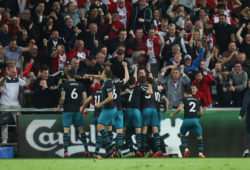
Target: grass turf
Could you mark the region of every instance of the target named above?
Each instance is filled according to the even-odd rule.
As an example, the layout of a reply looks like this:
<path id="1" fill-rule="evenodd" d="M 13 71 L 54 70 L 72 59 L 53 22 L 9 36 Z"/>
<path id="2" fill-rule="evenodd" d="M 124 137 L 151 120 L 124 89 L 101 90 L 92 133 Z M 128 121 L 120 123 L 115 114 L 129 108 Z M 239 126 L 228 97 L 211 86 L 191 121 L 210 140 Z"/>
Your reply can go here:
<path id="1" fill-rule="evenodd" d="M 137 159 L 129 158 L 131 159 L 103 159 L 99 160 L 95 159 L 77 159 L 73 158 L 71 159 L 18 159 L 0 160 L 0 169 L 7 170 L 48 170 L 56 170 L 69 169 L 75 170 L 79 169 L 83 170 L 91 170 L 95 169 L 100 170 L 129 170 L 133 169 L 138 170 L 148 170 L 146 169 L 155 170 L 165 169 L 176 170 L 184 169 L 201 170 L 205 169 L 228 170 L 250 170 L 250 158 L 208 158 L 204 159 L 192 158 L 185 159 L 177 158 L 169 158 L 155 159 L 151 158 Z"/>

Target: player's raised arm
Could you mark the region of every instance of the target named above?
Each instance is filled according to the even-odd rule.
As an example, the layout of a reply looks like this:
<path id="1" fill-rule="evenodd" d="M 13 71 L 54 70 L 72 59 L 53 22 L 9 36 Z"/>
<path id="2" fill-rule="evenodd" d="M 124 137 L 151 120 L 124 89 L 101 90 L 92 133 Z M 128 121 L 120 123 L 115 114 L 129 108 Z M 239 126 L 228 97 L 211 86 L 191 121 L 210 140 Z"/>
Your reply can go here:
<path id="1" fill-rule="evenodd" d="M 66 95 L 65 91 L 62 91 L 61 93 L 61 97 L 60 98 L 58 107 L 53 111 L 58 112 L 63 106 L 65 99 L 65 95 Z"/>
<path id="2" fill-rule="evenodd" d="M 101 75 L 94 75 L 90 74 L 86 74 L 82 77 L 85 79 L 90 78 L 103 79 L 103 76 Z"/>
<path id="3" fill-rule="evenodd" d="M 124 82 L 125 85 L 129 79 L 129 74 L 127 66 L 127 63 L 126 62 L 122 62 L 123 68 L 124 66 L 125 75 L 123 80 Z"/>
<path id="4" fill-rule="evenodd" d="M 184 104 L 180 104 L 174 113 L 171 114 L 170 117 L 171 118 L 175 115 L 179 113 L 184 107 Z"/>

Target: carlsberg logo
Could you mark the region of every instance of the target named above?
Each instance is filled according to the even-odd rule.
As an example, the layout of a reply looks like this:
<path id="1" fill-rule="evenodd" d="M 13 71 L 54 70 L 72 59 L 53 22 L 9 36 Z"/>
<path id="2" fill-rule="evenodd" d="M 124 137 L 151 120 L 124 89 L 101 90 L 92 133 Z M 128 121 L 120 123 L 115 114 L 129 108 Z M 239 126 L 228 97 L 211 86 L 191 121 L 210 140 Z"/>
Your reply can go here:
<path id="1" fill-rule="evenodd" d="M 25 137 L 28 144 L 34 149 L 41 152 L 48 152 L 54 150 L 56 155 L 63 157 L 64 153 L 63 146 L 63 132 L 52 132 L 51 129 L 56 122 L 56 119 L 34 119 L 28 126 L 25 133 Z M 179 146 L 181 145 L 180 139 L 178 135 L 179 134 L 179 130 L 183 120 L 178 118 L 175 121 L 175 126 L 171 126 L 171 122 L 170 118 L 162 120 L 161 125 L 161 129 L 160 136 L 169 135 L 168 137 L 164 138 L 164 141 L 167 146 L 179 150 Z M 72 154 L 80 153 L 84 152 L 84 148 L 80 140 L 76 138 L 75 127 L 71 125 L 70 134 L 70 147 L 68 148 L 69 152 L 69 156 L 74 155 Z M 96 135 L 95 126 L 91 124 L 90 127 L 90 131 L 85 133 L 87 136 L 88 148 L 90 152 L 95 152 Z M 105 149 L 101 149 L 99 153 L 105 153 Z M 135 144 L 135 139 L 133 136 L 133 141 Z M 37 134 L 38 129 L 41 133 Z M 114 134 L 115 139 L 116 134 Z"/>

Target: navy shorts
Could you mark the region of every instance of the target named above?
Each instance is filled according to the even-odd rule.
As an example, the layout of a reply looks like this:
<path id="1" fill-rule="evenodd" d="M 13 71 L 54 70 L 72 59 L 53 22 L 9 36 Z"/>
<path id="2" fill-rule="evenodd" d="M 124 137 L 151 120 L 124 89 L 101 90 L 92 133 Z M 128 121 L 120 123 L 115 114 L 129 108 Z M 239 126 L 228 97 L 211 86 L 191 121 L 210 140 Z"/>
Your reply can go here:
<path id="1" fill-rule="evenodd" d="M 114 125 L 116 129 L 122 129 L 123 127 L 123 111 L 119 111 L 117 110 L 114 121 Z"/>

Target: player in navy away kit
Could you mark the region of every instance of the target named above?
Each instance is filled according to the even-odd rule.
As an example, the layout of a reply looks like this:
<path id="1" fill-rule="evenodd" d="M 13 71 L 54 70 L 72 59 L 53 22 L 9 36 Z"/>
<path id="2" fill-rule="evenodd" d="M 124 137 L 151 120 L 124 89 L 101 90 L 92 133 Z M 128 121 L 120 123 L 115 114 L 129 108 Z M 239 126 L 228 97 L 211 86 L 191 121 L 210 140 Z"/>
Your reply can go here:
<path id="1" fill-rule="evenodd" d="M 170 115 L 170 119 L 171 118 L 176 114 L 179 113 L 184 107 L 184 119 L 180 129 L 180 134 L 182 145 L 185 150 L 184 158 L 185 157 L 189 157 L 189 151 L 187 143 L 187 140 L 185 136 L 188 131 L 190 132 L 192 131 L 196 134 L 198 142 L 199 157 L 201 158 L 205 158 L 205 157 L 202 152 L 203 152 L 203 144 L 202 133 L 202 129 L 199 122 L 198 118 L 202 116 L 203 113 L 202 108 L 202 107 L 199 100 L 192 97 L 192 92 L 190 88 L 184 90 L 184 98 L 182 102 L 178 107 L 174 113 Z"/>
<path id="2" fill-rule="evenodd" d="M 93 77 L 94 78 L 100 78 L 104 80 L 104 82 L 102 88 L 102 98 L 100 103 L 97 103 L 94 105 L 98 108 L 102 108 L 102 110 L 100 115 L 98 121 L 97 129 L 101 136 L 98 135 L 96 143 L 96 151 L 94 155 L 95 158 L 102 158 L 99 154 L 99 150 L 102 144 L 105 147 L 106 151 L 106 157 L 110 156 L 113 152 L 113 147 L 110 139 L 108 134 L 104 128 L 106 126 L 112 126 L 116 111 L 115 105 L 113 99 L 113 84 L 111 78 L 112 78 L 112 74 L 110 70 L 105 69 L 102 74 L 103 75 L 85 75 L 85 78 Z"/>
<path id="3" fill-rule="evenodd" d="M 122 108 L 121 93 L 124 86 L 126 84 L 129 79 L 129 74 L 126 62 L 122 62 L 125 72 L 124 79 L 122 80 L 119 79 L 121 78 L 116 78 L 114 82 L 114 87 L 113 91 L 114 99 L 117 110 L 114 121 L 114 125 L 116 130 L 117 135 L 116 138 L 116 149 L 112 156 L 113 157 L 123 157 L 121 150 L 123 143 L 123 122 L 123 113 Z"/>
<path id="4" fill-rule="evenodd" d="M 140 111 L 141 97 L 144 94 L 149 95 L 153 94 L 152 87 L 149 83 L 147 89 L 145 87 L 144 89 L 139 86 L 135 86 L 136 82 L 136 81 L 135 77 L 131 77 L 128 82 L 129 88 L 124 91 L 127 93 L 125 97 L 126 98 L 125 109 L 125 115 L 124 119 L 127 137 L 127 141 L 126 141 L 129 146 L 131 152 L 133 151 L 133 147 L 130 135 L 132 135 L 127 133 L 133 129 L 135 129 L 136 137 L 136 142 L 138 150 L 136 152 L 136 156 L 139 157 L 143 157 L 141 151 L 142 138 L 141 134 L 142 122 L 142 116 Z M 146 77 L 142 76 L 140 76 L 144 78 Z"/>
<path id="5" fill-rule="evenodd" d="M 162 115 L 161 110 L 160 112 L 161 107 L 164 107 L 163 114 L 166 114 L 168 109 L 168 106 L 169 102 L 165 95 L 163 95 L 162 90 L 161 92 L 162 88 L 160 85 L 159 87 L 155 86 L 154 85 L 153 89 L 156 105 L 156 107 L 158 115 L 159 124 L 158 125 L 158 130 L 160 134 L 161 129 L 161 125 Z M 160 136 L 161 146 L 161 151 L 165 153 L 166 152 L 165 145 L 164 141 L 163 140 L 162 136 Z M 148 81 L 149 82 L 156 85 L 156 84 L 152 78 L 149 78 Z M 155 150 L 154 152 L 156 152 Z"/>
<path id="6" fill-rule="evenodd" d="M 58 107 L 54 111 L 58 111 L 64 106 L 63 118 L 64 136 L 63 134 L 64 150 L 64 157 L 68 157 L 68 148 L 70 141 L 69 137 L 70 127 L 73 123 L 75 127 L 78 127 L 79 135 L 80 133 L 80 138 L 84 146 L 85 150 L 84 155 L 89 158 L 88 148 L 86 138 L 83 127 L 82 116 L 80 110 L 81 105 L 87 97 L 86 94 L 84 86 L 80 83 L 75 80 L 75 74 L 74 70 L 71 70 L 67 72 L 67 76 L 68 82 L 65 82 L 62 87 L 61 97 L 59 103 Z"/>
<path id="7" fill-rule="evenodd" d="M 162 157 L 163 155 L 161 151 L 161 142 L 159 134 L 158 125 L 159 127 L 159 115 L 156 108 L 156 104 L 155 95 L 151 94 L 153 95 L 142 94 L 141 98 L 142 116 L 142 146 L 143 152 L 146 152 L 147 144 L 147 137 L 148 127 L 151 127 L 152 129 L 153 136 L 154 140 L 154 145 L 155 153 L 151 156 L 154 157 Z M 148 88 L 144 86 L 146 85 L 147 79 L 144 77 L 140 77 L 139 82 L 141 86 L 141 88 Z"/>

